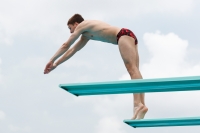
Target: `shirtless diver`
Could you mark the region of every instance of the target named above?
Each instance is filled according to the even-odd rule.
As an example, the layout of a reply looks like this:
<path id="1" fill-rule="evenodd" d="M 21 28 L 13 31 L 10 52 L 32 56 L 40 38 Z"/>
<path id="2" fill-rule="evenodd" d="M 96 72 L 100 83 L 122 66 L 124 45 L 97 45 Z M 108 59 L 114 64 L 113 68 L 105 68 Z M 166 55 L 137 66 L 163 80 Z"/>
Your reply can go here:
<path id="1" fill-rule="evenodd" d="M 131 79 L 142 79 L 142 76 L 139 70 L 139 60 L 138 49 L 137 47 L 138 41 L 136 37 L 132 31 L 128 29 L 124 28 L 115 27 L 101 21 L 95 20 L 84 20 L 81 15 L 77 14 L 75 14 L 69 19 L 67 24 L 69 29 L 70 29 L 71 35 L 68 40 L 64 43 L 50 60 L 47 64 L 43 74 L 47 74 L 57 67 L 59 65 L 70 58 L 71 57 L 78 51 L 82 49 L 87 43 L 90 39 L 118 45 L 120 53 L 128 72 L 130 75 Z M 143 93 L 139 93 L 137 94 L 133 94 L 134 96 L 134 106 L 133 110 L 134 112 L 132 119 L 143 119 L 148 109 L 145 105 L 145 99 L 144 101 L 145 94 Z M 79 41 L 72 47 L 70 49 L 70 47 L 79 37 L 80 36 L 81 36 Z"/>

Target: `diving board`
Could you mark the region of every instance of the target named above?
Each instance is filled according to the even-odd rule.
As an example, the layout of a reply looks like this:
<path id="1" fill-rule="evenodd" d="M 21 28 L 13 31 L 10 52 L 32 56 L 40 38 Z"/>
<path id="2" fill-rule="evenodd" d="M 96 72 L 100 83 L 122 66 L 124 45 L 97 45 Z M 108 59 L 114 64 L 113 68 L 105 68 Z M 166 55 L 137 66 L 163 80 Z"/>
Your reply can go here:
<path id="1" fill-rule="evenodd" d="M 94 95 L 113 94 L 132 93 L 137 93 L 156 92 L 161 92 L 180 91 L 185 91 L 200 90 L 200 76 L 192 76 L 190 77 L 182 77 L 170 78 L 150 79 L 141 79 L 127 80 L 119 81 L 105 82 L 85 83 L 62 84 L 59 85 L 61 88 L 77 96 L 86 95 Z"/>
<path id="2" fill-rule="evenodd" d="M 146 127 L 158 127 L 175 126 L 195 126 L 200 125 L 200 117 L 189 117 L 187 118 L 174 118 L 158 119 L 150 119 L 134 120 L 124 120 L 124 124 L 125 123 L 135 128 Z"/>

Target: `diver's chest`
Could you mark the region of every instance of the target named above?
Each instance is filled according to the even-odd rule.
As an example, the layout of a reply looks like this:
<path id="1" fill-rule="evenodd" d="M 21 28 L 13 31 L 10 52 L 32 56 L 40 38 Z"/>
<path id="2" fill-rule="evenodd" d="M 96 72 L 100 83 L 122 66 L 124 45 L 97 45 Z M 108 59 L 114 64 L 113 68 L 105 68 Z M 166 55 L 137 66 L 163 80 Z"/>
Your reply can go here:
<path id="1" fill-rule="evenodd" d="M 102 38 L 102 34 L 97 32 L 86 32 L 82 34 L 84 36 L 89 39 L 96 40 L 97 40 L 101 38 Z"/>

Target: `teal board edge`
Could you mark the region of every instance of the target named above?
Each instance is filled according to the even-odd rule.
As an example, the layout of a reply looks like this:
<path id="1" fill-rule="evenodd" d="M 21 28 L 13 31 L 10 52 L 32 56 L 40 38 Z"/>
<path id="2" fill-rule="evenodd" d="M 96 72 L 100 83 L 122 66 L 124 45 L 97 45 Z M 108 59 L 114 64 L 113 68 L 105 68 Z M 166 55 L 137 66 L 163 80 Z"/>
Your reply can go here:
<path id="1" fill-rule="evenodd" d="M 193 76 L 189 77 L 181 77 L 169 78 L 149 79 L 143 79 L 125 80 L 117 81 L 103 82 L 83 83 L 64 84 L 60 84 L 59 87 L 77 96 L 90 95 L 96 95 L 115 94 L 134 93 L 138 93 L 157 92 L 161 92 L 180 91 L 185 91 L 200 90 L 200 76 Z"/>
<path id="2" fill-rule="evenodd" d="M 134 120 L 124 120 L 124 123 L 128 124 L 130 126 L 135 128 L 150 127 L 159 127 L 176 126 L 195 126 L 200 125 L 200 117 L 187 117 L 189 118 L 185 117 L 187 118 L 173 118 L 157 119 L 150 119 Z"/>

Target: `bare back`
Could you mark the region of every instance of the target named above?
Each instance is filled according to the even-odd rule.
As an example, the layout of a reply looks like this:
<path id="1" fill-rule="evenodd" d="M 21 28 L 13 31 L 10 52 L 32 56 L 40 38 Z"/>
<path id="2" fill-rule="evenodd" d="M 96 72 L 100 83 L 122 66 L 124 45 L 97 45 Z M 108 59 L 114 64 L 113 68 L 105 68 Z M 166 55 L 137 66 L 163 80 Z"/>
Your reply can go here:
<path id="1" fill-rule="evenodd" d="M 82 32 L 82 36 L 92 40 L 95 40 L 109 43 L 116 44 L 117 44 L 117 39 L 116 37 L 118 33 L 121 29 L 121 28 L 113 26 L 110 25 L 104 22 L 96 20 L 86 20 L 82 22 L 79 26 L 84 28 L 85 29 L 83 33 Z"/>

